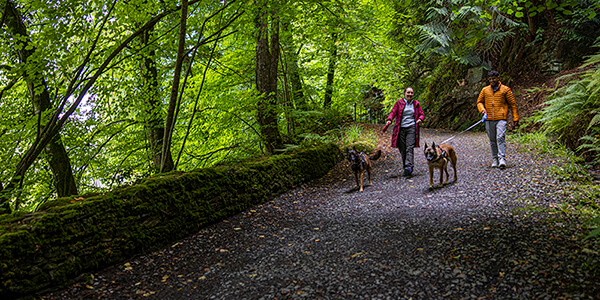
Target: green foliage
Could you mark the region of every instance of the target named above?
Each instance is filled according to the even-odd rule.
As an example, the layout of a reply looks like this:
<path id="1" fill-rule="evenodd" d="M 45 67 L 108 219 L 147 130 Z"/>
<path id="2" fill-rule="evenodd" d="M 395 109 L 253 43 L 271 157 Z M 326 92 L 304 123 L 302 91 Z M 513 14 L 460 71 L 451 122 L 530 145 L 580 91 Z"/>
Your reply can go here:
<path id="1" fill-rule="evenodd" d="M 600 54 L 596 54 L 587 59 L 582 72 L 558 78 L 567 82 L 564 86 L 556 90 L 546 102 L 547 105 L 540 114 L 539 119 L 547 131 L 556 134 L 561 142 L 563 142 L 572 149 L 582 152 L 589 158 L 600 164 L 600 75 Z"/>
<path id="2" fill-rule="evenodd" d="M 504 12 L 510 15 L 513 15 L 518 18 L 521 18 L 526 16 L 533 17 L 545 11 L 555 11 L 566 16 L 570 16 L 579 11 L 584 12 L 583 17 L 590 19 L 595 18 L 597 14 L 594 10 L 594 6 L 588 3 L 588 4 L 581 5 L 587 1 L 566 0 L 558 1 L 551 0 L 543 1 L 520 0 L 516 1 L 494 1 L 498 4 L 502 3 L 501 8 Z"/>
<path id="3" fill-rule="evenodd" d="M 422 44 L 416 48 L 418 51 L 445 56 L 460 64 L 472 66 L 479 66 L 483 64 L 489 64 L 500 52 L 503 40 L 513 34 L 512 30 L 519 24 L 505 15 L 492 8 L 486 3 L 473 3 L 469 1 L 430 1 L 425 24 L 416 26 L 421 30 Z"/>
<path id="4" fill-rule="evenodd" d="M 592 227 L 596 227 L 585 237 L 585 239 L 594 238 L 598 238 L 596 237 L 600 236 L 600 217 L 596 217 L 598 218 L 591 219 L 590 222 Z"/>
<path id="5" fill-rule="evenodd" d="M 363 125 L 359 124 L 348 124 L 327 131 L 321 134 L 312 132 L 300 134 L 302 139 L 299 145 L 287 145 L 285 151 L 295 151 L 299 149 L 302 149 L 316 145 L 327 143 L 334 143 L 343 149 L 352 148 L 352 145 L 364 144 L 369 145 L 368 147 L 359 146 L 362 150 L 369 151 L 374 150 L 377 143 L 377 139 L 375 135 L 372 131 L 365 129 Z"/>

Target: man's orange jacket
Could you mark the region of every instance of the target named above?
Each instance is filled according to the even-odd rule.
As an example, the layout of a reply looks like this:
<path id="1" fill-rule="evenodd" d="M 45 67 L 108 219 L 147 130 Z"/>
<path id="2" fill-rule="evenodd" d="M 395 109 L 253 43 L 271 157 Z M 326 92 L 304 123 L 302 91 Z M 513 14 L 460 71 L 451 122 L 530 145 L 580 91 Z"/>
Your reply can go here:
<path id="1" fill-rule="evenodd" d="M 480 93 L 477 102 L 477 107 L 480 113 L 485 109 L 487 113 L 487 120 L 494 121 L 507 119 L 508 109 L 509 104 L 512 110 L 513 121 L 518 121 L 519 119 L 516 102 L 512 92 L 509 87 L 499 83 L 498 89 L 494 92 L 490 84 L 483 88 Z"/>

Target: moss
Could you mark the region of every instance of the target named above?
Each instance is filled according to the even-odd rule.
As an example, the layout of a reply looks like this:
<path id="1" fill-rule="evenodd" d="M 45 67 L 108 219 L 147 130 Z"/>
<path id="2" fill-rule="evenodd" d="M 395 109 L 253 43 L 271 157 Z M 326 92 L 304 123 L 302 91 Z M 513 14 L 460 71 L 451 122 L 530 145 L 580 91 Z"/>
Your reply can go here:
<path id="1" fill-rule="evenodd" d="M 233 166 L 222 166 L 196 170 L 192 172 L 171 172 L 143 180 L 139 184 L 121 187 L 107 193 L 61 198 L 43 205 L 40 212 L 0 216 L 0 298 L 22 296 L 55 286 L 60 286 L 84 273 L 88 273 L 154 249 L 197 231 L 205 226 L 266 201 L 294 186 L 324 175 L 343 158 L 335 144 L 328 144 L 291 154 L 285 154 L 256 160 Z"/>
<path id="2" fill-rule="evenodd" d="M 346 150 L 354 149 L 359 152 L 369 153 L 369 154 L 373 152 L 376 148 L 375 144 L 363 141 L 359 141 L 346 146 L 343 150 L 345 154 Z"/>

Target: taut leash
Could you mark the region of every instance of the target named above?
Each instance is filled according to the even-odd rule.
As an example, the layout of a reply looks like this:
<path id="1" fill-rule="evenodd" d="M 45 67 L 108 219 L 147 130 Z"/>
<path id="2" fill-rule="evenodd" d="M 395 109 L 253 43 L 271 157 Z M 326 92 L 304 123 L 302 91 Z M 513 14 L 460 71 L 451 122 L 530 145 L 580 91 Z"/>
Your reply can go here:
<path id="1" fill-rule="evenodd" d="M 475 123 L 465 130 L 447 139 L 440 143 L 441 144 L 443 144 L 453 139 L 457 136 L 467 131 L 468 131 L 477 125 L 486 121 L 487 117 L 487 114 L 485 114 L 482 119 Z"/>

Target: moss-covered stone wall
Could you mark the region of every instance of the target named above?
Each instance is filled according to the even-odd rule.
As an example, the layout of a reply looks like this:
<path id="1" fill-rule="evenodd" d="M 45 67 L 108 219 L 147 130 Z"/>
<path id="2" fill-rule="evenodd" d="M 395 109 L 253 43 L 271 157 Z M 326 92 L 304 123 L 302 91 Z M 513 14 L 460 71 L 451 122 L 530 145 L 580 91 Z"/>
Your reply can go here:
<path id="1" fill-rule="evenodd" d="M 332 143 L 289 155 L 281 155 L 233 166 L 221 166 L 203 169 L 194 172 L 161 174 L 137 185 L 122 187 L 102 195 L 64 198 L 53 201 L 38 212 L 0 216 L 0 300 L 34 294 L 47 289 L 62 285 L 87 272 L 92 272 L 154 249 L 196 232 L 202 227 L 269 200 L 296 185 L 323 176 L 343 158 L 338 147 Z"/>

